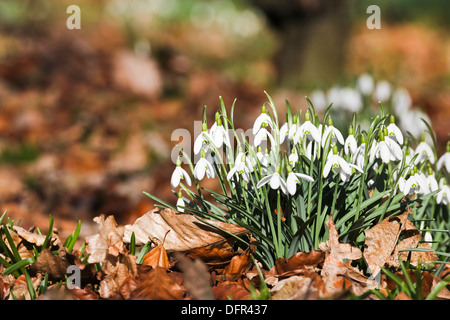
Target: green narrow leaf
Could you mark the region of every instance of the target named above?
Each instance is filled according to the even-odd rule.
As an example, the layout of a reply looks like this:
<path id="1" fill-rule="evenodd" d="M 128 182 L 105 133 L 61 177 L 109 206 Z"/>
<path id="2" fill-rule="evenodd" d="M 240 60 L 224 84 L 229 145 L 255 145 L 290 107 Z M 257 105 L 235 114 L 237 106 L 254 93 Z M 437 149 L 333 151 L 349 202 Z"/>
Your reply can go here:
<path id="1" fill-rule="evenodd" d="M 47 248 L 49 241 L 52 236 L 53 232 L 53 226 L 54 220 L 52 216 L 50 214 L 49 217 L 49 228 L 43 244 L 42 249 L 43 249 Z"/>
<path id="2" fill-rule="evenodd" d="M 144 256 L 149 252 L 151 245 L 150 241 L 149 243 L 148 241 L 143 247 L 140 252 L 136 260 L 137 265 L 138 264 L 142 264 Z"/>
<path id="3" fill-rule="evenodd" d="M 66 247 L 68 251 L 68 252 L 72 252 L 73 249 L 75 245 L 79 235 L 81 228 L 81 220 L 79 220 L 76 229 L 72 235 L 71 239 L 68 246 Z"/>
<path id="4" fill-rule="evenodd" d="M 135 234 L 136 233 L 132 232 L 130 243 L 130 254 L 135 255 Z"/>

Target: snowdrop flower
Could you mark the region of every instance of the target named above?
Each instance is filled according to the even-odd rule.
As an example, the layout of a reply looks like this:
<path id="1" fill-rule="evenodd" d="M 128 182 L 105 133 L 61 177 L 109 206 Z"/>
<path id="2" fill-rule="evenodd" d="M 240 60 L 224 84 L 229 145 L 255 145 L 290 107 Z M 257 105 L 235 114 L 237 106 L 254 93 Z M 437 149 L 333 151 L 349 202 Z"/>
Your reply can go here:
<path id="1" fill-rule="evenodd" d="M 327 99 L 325 93 L 321 90 L 316 90 L 311 93 L 311 101 L 316 109 L 320 111 L 323 110 L 325 110 L 327 106 Z"/>
<path id="2" fill-rule="evenodd" d="M 292 167 L 288 164 L 286 168 L 287 168 L 288 176 L 286 180 L 287 191 L 293 196 L 296 192 L 297 184 L 301 181 L 298 179 L 304 179 L 310 182 L 314 182 L 314 179 L 308 175 L 299 173 L 296 173 L 292 171 Z"/>
<path id="3" fill-rule="evenodd" d="M 428 190 L 426 182 L 421 175 L 417 173 L 417 169 L 418 168 L 414 167 L 410 176 L 406 181 L 403 188 L 403 193 L 406 195 L 411 195 L 415 193 L 428 193 Z"/>
<path id="4" fill-rule="evenodd" d="M 446 171 L 450 173 L 450 140 L 447 144 L 446 151 L 439 159 L 436 166 L 438 170 L 441 170 L 442 167 L 445 167 Z"/>
<path id="5" fill-rule="evenodd" d="M 291 152 L 288 158 L 288 159 L 290 166 L 295 167 L 295 164 L 298 160 L 299 159 L 296 148 L 294 148 L 296 147 L 292 148 Z"/>
<path id="6" fill-rule="evenodd" d="M 428 231 L 426 231 L 424 235 L 424 241 L 428 243 L 432 243 L 433 242 L 433 238 L 430 232 Z"/>
<path id="7" fill-rule="evenodd" d="M 222 124 L 222 122 L 218 113 L 216 113 L 216 120 L 214 124 L 211 128 L 209 134 L 217 149 L 221 148 L 224 143 L 227 147 L 231 147 L 228 133 L 225 129 Z"/>
<path id="8" fill-rule="evenodd" d="M 178 157 L 176 167 L 172 174 L 171 179 L 171 185 L 174 190 L 180 183 L 181 179 L 185 179 L 187 184 L 190 186 L 191 185 L 191 181 L 190 177 L 186 171 L 181 167 L 181 161 L 180 157 Z"/>
<path id="9" fill-rule="evenodd" d="M 362 168 L 364 167 L 365 155 L 365 137 L 363 136 L 361 136 L 361 145 L 358 147 L 357 148 L 355 152 L 354 151 L 353 163 L 360 168 Z"/>
<path id="10" fill-rule="evenodd" d="M 385 136 L 383 132 L 380 132 L 380 141 L 374 145 L 373 144 L 370 153 L 370 162 L 373 162 L 375 157 L 381 158 L 384 163 L 388 163 L 391 161 L 399 161 L 403 159 L 403 154 L 400 146 L 393 140 L 389 138 L 385 140 Z"/>
<path id="11" fill-rule="evenodd" d="M 424 177 L 425 182 L 427 186 L 428 192 L 432 192 L 438 190 L 439 187 L 436 179 L 431 168 L 432 167 L 428 167 L 428 176 Z"/>
<path id="12" fill-rule="evenodd" d="M 239 162 L 236 162 L 234 167 L 228 172 L 227 177 L 227 178 L 230 182 L 232 178 L 236 177 L 238 181 L 241 177 L 244 181 L 249 182 L 250 173 L 253 169 L 251 165 L 251 163 L 249 167 L 249 162 L 246 156 L 243 153 L 242 158 Z"/>
<path id="13" fill-rule="evenodd" d="M 195 154 L 199 154 L 201 150 L 206 148 L 211 143 L 209 142 L 214 140 L 213 139 L 207 130 L 207 126 L 206 122 L 202 122 L 202 131 L 196 139 L 194 143 L 194 152 Z"/>
<path id="14" fill-rule="evenodd" d="M 253 135 L 256 135 L 261 129 L 263 124 L 265 124 L 265 126 L 269 125 L 273 130 L 274 126 L 273 122 L 271 118 L 267 113 L 267 111 L 265 105 L 263 105 L 262 108 L 261 114 L 258 116 L 254 123 L 253 128 Z"/>
<path id="15" fill-rule="evenodd" d="M 298 129 L 295 135 L 294 139 L 297 143 L 298 142 L 306 136 L 308 140 L 313 141 L 320 142 L 320 135 L 319 131 L 315 125 L 310 122 L 311 118 L 310 113 L 308 110 L 305 114 L 305 121 Z"/>
<path id="16" fill-rule="evenodd" d="M 194 169 L 194 174 L 193 172 L 194 177 L 198 180 L 202 180 L 204 178 L 205 174 L 209 178 L 214 178 L 215 176 L 215 172 L 213 167 L 211 163 L 206 159 L 205 158 L 205 153 L 206 152 L 202 151 L 202 156 L 197 163 Z"/>
<path id="17" fill-rule="evenodd" d="M 445 179 L 446 178 L 441 178 L 439 185 L 441 190 L 437 193 L 436 198 L 437 203 L 443 203 L 447 206 L 450 202 L 450 188 L 449 188 Z"/>
<path id="18" fill-rule="evenodd" d="M 356 169 L 362 173 L 362 169 L 352 164 L 346 162 L 343 158 L 338 155 L 337 147 L 334 145 L 332 154 L 330 153 L 327 159 L 327 161 L 324 167 L 323 174 L 324 178 L 326 178 L 330 172 L 331 168 L 341 175 L 341 181 L 347 181 L 349 177 L 352 173 L 352 168 Z"/>
<path id="19" fill-rule="evenodd" d="M 414 155 L 418 154 L 418 155 L 415 161 L 415 164 L 421 163 L 427 159 L 431 162 L 430 163 L 434 164 L 435 160 L 435 158 L 434 153 L 432 149 L 425 141 L 425 136 L 422 134 L 421 142 L 418 145 L 415 150 Z"/>
<path id="20" fill-rule="evenodd" d="M 272 147 L 275 143 L 275 140 L 271 133 L 266 129 L 266 127 L 265 123 L 263 123 L 260 130 L 257 133 L 254 138 L 254 146 L 256 147 L 260 146 L 263 141 L 266 141 L 270 139 Z"/>
<path id="21" fill-rule="evenodd" d="M 360 93 L 352 88 L 345 88 L 341 90 L 341 99 L 342 107 L 346 109 L 351 112 L 356 112 L 362 109 L 363 103 Z"/>
<path id="22" fill-rule="evenodd" d="M 392 98 L 392 105 L 397 115 L 402 115 L 408 112 L 412 105 L 412 101 L 411 97 L 409 93 L 406 89 L 402 88 L 400 88 L 394 91 Z"/>
<path id="23" fill-rule="evenodd" d="M 367 95 L 371 94 L 373 90 L 374 86 L 374 82 L 372 77 L 370 75 L 366 74 L 361 74 L 357 81 L 357 87 L 362 94 Z"/>
<path id="24" fill-rule="evenodd" d="M 180 212 L 184 212 L 186 210 L 183 208 L 185 205 L 185 203 L 182 196 L 181 189 L 178 193 L 178 199 L 176 205 L 178 211 Z"/>
<path id="25" fill-rule="evenodd" d="M 338 129 L 333 126 L 333 122 L 330 116 L 328 119 L 328 126 L 326 127 L 322 137 L 322 147 L 324 147 L 328 137 L 331 136 L 331 145 L 334 146 L 338 140 L 341 145 L 344 145 L 344 139 L 341 133 Z"/>
<path id="26" fill-rule="evenodd" d="M 279 131 L 280 139 L 280 144 L 284 143 L 288 137 L 288 139 L 294 139 L 294 137 L 298 129 L 297 119 L 297 115 L 295 113 L 293 116 L 293 121 L 291 124 L 287 122 L 280 128 L 280 133 Z"/>
<path id="27" fill-rule="evenodd" d="M 402 145 L 403 143 L 403 135 L 400 129 L 396 126 L 395 122 L 395 118 L 392 114 L 390 117 L 390 123 L 387 127 L 388 132 L 388 136 L 393 139 L 399 144 Z"/>
<path id="28" fill-rule="evenodd" d="M 287 185 L 283 178 L 281 176 L 281 167 L 279 164 L 278 167 L 276 171 L 272 174 L 268 175 L 264 177 L 258 182 L 257 187 L 258 188 L 262 187 L 263 186 L 268 183 L 269 183 L 270 187 L 275 190 L 277 189 L 281 189 L 283 193 L 287 194 Z"/>
<path id="29" fill-rule="evenodd" d="M 358 148 L 356 140 L 353 134 L 353 128 L 351 125 L 349 129 L 349 134 L 345 141 L 344 146 L 344 151 L 346 155 L 349 155 L 350 152 L 353 155 L 355 155 Z"/>
<path id="30" fill-rule="evenodd" d="M 377 101 L 384 102 L 388 100 L 391 94 L 391 85 L 386 81 L 384 80 L 377 83 L 374 93 L 375 98 Z"/>

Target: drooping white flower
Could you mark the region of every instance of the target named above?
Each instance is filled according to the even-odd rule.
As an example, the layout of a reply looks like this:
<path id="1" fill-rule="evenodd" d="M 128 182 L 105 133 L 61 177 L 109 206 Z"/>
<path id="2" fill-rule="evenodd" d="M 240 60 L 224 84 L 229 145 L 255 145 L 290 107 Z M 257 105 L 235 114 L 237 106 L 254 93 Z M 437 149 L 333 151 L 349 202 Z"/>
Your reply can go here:
<path id="1" fill-rule="evenodd" d="M 340 92 L 341 96 L 341 100 L 342 108 L 343 108 L 351 112 L 356 112 L 360 111 L 363 105 L 363 101 L 360 92 L 352 88 L 342 88 Z"/>
<path id="2" fill-rule="evenodd" d="M 271 133 L 266 129 L 266 125 L 263 123 L 261 128 L 256 134 L 254 138 L 254 146 L 256 147 L 260 146 L 263 142 L 263 141 L 267 141 L 270 140 L 272 147 L 275 143 L 275 139 Z"/>
<path id="3" fill-rule="evenodd" d="M 372 77 L 368 74 L 364 74 L 360 75 L 357 81 L 357 87 L 361 93 L 365 95 L 369 95 L 372 93 L 374 86 L 374 82 Z"/>
<path id="4" fill-rule="evenodd" d="M 182 196 L 181 189 L 178 193 L 178 199 L 176 205 L 178 211 L 180 212 L 184 212 L 186 210 L 183 208 L 185 205 L 185 203 Z"/>
<path id="5" fill-rule="evenodd" d="M 269 126 L 273 129 L 275 125 L 274 124 L 272 119 L 268 114 L 265 105 L 263 105 L 262 108 L 261 114 L 258 116 L 253 125 L 253 130 L 252 128 L 253 135 L 255 135 L 261 130 L 263 123 L 265 126 Z"/>
<path id="6" fill-rule="evenodd" d="M 231 181 L 233 177 L 236 177 L 238 181 L 241 177 L 244 181 L 249 182 L 250 174 L 252 170 L 253 172 L 253 168 L 251 164 L 245 155 L 244 153 L 238 163 L 237 160 L 233 168 L 228 172 L 227 176 L 227 180 Z"/>
<path id="7" fill-rule="evenodd" d="M 227 131 L 224 127 L 221 120 L 219 115 L 219 117 L 216 117 L 216 120 L 214 124 L 211 128 L 209 134 L 213 142 L 217 149 L 221 148 L 224 143 L 227 147 L 231 147 L 229 135 Z"/>
<path id="8" fill-rule="evenodd" d="M 403 159 L 403 154 L 400 146 L 393 140 L 389 138 L 386 139 L 384 133 L 380 131 L 380 141 L 377 143 L 374 142 L 370 150 L 370 157 L 369 155 L 370 163 L 374 161 L 375 157 L 381 158 L 384 163 L 388 163 L 391 161 L 399 161 Z"/>
<path id="9" fill-rule="evenodd" d="M 441 190 L 437 193 L 436 198 L 436 202 L 440 204 L 441 203 L 448 205 L 450 202 L 450 188 L 449 188 L 445 179 L 446 178 L 441 178 L 441 179 L 439 182 L 439 186 Z"/>
<path id="10" fill-rule="evenodd" d="M 402 115 L 410 111 L 409 109 L 410 109 L 412 105 L 412 101 L 411 97 L 409 93 L 406 89 L 402 88 L 397 88 L 394 92 L 392 96 L 392 105 L 397 115 Z"/>
<path id="11" fill-rule="evenodd" d="M 205 156 L 204 152 L 202 152 L 202 156 L 197 163 L 194 169 L 194 174 L 193 172 L 194 177 L 198 180 L 202 180 L 205 176 L 205 175 L 209 178 L 214 178 L 215 176 L 215 171 L 211 163 L 206 159 L 205 160 Z"/>
<path id="12" fill-rule="evenodd" d="M 281 171 L 281 166 L 278 166 L 278 169 L 272 174 L 268 175 L 264 177 L 258 182 L 257 187 L 258 188 L 262 187 L 263 186 L 268 183 L 269 183 L 270 187 L 275 190 L 277 189 L 281 189 L 283 193 L 287 194 L 287 187 L 286 183 L 283 178 L 282 178 L 280 173 Z"/>
<path id="13" fill-rule="evenodd" d="M 174 190 L 180 183 L 181 179 L 185 179 L 187 184 L 190 186 L 191 184 L 191 180 L 189 175 L 181 166 L 181 161 L 180 157 L 178 157 L 176 167 L 172 174 L 171 179 L 171 185 Z"/>
<path id="14" fill-rule="evenodd" d="M 445 167 L 446 170 L 449 174 L 450 172 L 450 142 L 447 143 L 446 151 L 439 159 L 436 165 L 437 170 L 441 170 L 441 168 Z"/>
<path id="15" fill-rule="evenodd" d="M 403 135 L 400 129 L 396 126 L 395 122 L 395 118 L 392 114 L 390 118 L 390 123 L 387 127 L 388 133 L 388 137 L 394 139 L 398 144 L 402 145 L 404 140 L 403 137 Z"/>
<path id="16" fill-rule="evenodd" d="M 297 131 L 294 137 L 294 142 L 298 142 L 305 137 L 307 137 L 309 141 L 313 141 L 320 142 L 320 134 L 318 129 L 311 121 L 311 117 L 309 112 L 308 110 L 305 114 L 305 122 L 299 126 Z"/>
<path id="17" fill-rule="evenodd" d="M 202 132 L 199 134 L 194 143 L 194 152 L 195 154 L 199 154 L 201 150 L 206 150 L 209 146 L 210 142 L 213 142 L 214 139 L 211 136 L 209 132 L 208 134 L 207 126 L 205 122 L 203 122 L 202 125 Z"/>
<path id="18" fill-rule="evenodd" d="M 264 154 L 261 150 L 261 147 L 258 147 L 257 150 L 256 156 L 262 167 L 267 167 L 269 164 L 269 155 L 268 150 L 266 147 Z"/>
<path id="19" fill-rule="evenodd" d="M 431 231 L 426 231 L 424 235 L 424 241 L 428 243 L 432 243 L 433 242 L 433 238 L 430 232 Z"/>
<path id="20" fill-rule="evenodd" d="M 328 156 L 326 163 L 323 170 L 323 175 L 325 179 L 331 170 L 331 168 L 338 173 L 339 173 L 342 181 L 347 181 L 349 177 L 352 173 L 352 168 L 354 168 L 362 173 L 362 169 L 357 166 L 347 162 L 342 157 L 338 155 L 337 148 L 338 147 L 334 146 L 332 152 Z"/>
<path id="21" fill-rule="evenodd" d="M 428 189 L 426 181 L 423 178 L 417 171 L 417 168 L 413 168 L 412 172 L 410 176 L 406 181 L 404 185 L 403 192 L 406 195 L 411 195 L 417 193 L 428 193 Z"/>
<path id="22" fill-rule="evenodd" d="M 344 143 L 344 151 L 346 155 L 352 154 L 350 155 L 355 155 L 358 147 L 357 144 L 357 142 L 353 134 L 353 130 L 352 125 L 349 129 L 349 134 Z"/>
<path id="23" fill-rule="evenodd" d="M 321 111 L 321 110 L 325 110 L 327 106 L 327 98 L 325 94 L 322 90 L 316 90 L 311 93 L 311 99 L 310 99 L 313 104 L 315 109 Z"/>
<path id="24" fill-rule="evenodd" d="M 288 158 L 288 159 L 290 166 L 295 167 L 295 163 L 298 161 L 299 157 L 297 153 L 297 151 L 295 147 L 293 148 L 292 148 L 291 152 Z"/>
<path id="25" fill-rule="evenodd" d="M 391 94 L 391 87 L 390 83 L 385 80 L 383 80 L 378 82 L 375 88 L 374 95 L 376 100 L 382 102 L 384 102 L 388 100 Z"/>
<path id="26" fill-rule="evenodd" d="M 365 143 L 365 138 L 363 134 L 361 137 L 361 145 L 357 147 L 353 157 L 353 164 L 354 164 L 359 167 L 362 168 L 364 167 L 365 155 L 365 148 L 366 144 Z"/>
<path id="27" fill-rule="evenodd" d="M 416 154 L 418 155 L 416 158 L 414 163 L 417 165 L 418 164 L 428 159 L 433 165 L 435 162 L 435 158 L 434 153 L 432 149 L 427 143 L 425 140 L 424 135 L 422 135 L 422 139 L 421 141 L 416 148 L 414 152 L 415 156 Z"/>
<path id="28" fill-rule="evenodd" d="M 312 182 L 314 181 L 314 179 L 308 175 L 299 173 L 296 173 L 292 171 L 292 167 L 289 165 L 287 165 L 288 176 L 286 180 L 287 190 L 292 196 L 296 193 L 297 185 L 300 181 L 299 179 L 303 179 Z"/>
<path id="29" fill-rule="evenodd" d="M 324 147 L 328 137 L 331 137 L 331 145 L 334 146 L 337 140 L 341 145 L 344 145 L 344 139 L 341 133 L 338 129 L 333 126 L 333 122 L 330 116 L 328 119 L 328 126 L 326 127 L 324 132 L 322 136 L 322 147 Z"/>

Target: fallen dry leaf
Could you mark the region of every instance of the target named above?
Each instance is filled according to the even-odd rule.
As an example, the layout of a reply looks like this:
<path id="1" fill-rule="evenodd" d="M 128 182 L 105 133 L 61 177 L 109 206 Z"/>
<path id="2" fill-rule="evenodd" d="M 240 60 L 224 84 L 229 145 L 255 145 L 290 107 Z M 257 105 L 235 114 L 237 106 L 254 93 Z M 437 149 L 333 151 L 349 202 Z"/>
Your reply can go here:
<path id="1" fill-rule="evenodd" d="M 89 255 L 88 262 L 93 263 L 102 262 L 106 259 L 107 255 L 112 255 L 117 257 L 120 253 L 124 253 L 125 250 L 124 245 L 122 240 L 124 232 L 124 226 L 118 226 L 113 216 L 104 217 L 104 214 L 95 218 L 93 220 L 99 224 L 99 232 L 98 234 L 86 237 L 86 251 Z"/>
<path id="2" fill-rule="evenodd" d="M 369 267 L 371 273 L 374 277 L 379 273 L 381 269 L 389 259 L 396 246 L 398 238 L 408 216 L 408 212 L 404 212 L 403 214 L 393 217 L 388 217 L 370 229 L 363 232 L 365 233 L 364 257 Z"/>
<path id="3" fill-rule="evenodd" d="M 181 270 L 183 274 L 183 283 L 187 291 L 194 299 L 201 300 L 214 300 L 215 298 L 214 294 L 211 287 L 210 279 L 210 275 L 207 267 L 205 263 L 198 259 L 197 260 L 193 260 L 185 256 L 180 253 L 176 253 L 175 257 L 177 260 L 177 264 Z"/>
<path id="4" fill-rule="evenodd" d="M 141 275 L 143 279 L 138 288 L 132 292 L 131 299 L 146 300 L 183 300 L 185 293 L 185 289 L 178 284 L 177 284 L 175 280 L 170 276 L 165 268 L 152 268 L 150 271 L 143 275 Z"/>
<path id="5" fill-rule="evenodd" d="M 125 254 L 119 254 L 118 256 L 108 255 L 103 262 L 102 269 L 104 276 L 100 283 L 99 293 L 101 298 L 109 298 L 113 296 L 117 292 L 121 285 L 125 282 L 128 277 L 133 277 L 137 274 L 136 257 L 137 256 Z"/>
<path id="6" fill-rule="evenodd" d="M 17 299 L 22 300 L 22 299 L 29 300 L 31 298 L 26 278 L 25 274 L 23 274 L 17 278 L 11 288 L 12 293 Z M 31 280 L 32 286 L 36 292 L 37 288 L 41 282 L 43 277 L 43 276 L 39 274 L 35 277 L 32 277 Z M 14 299 L 12 295 L 10 295 L 8 300 L 12 300 Z"/>
<path id="7" fill-rule="evenodd" d="M 236 300 L 248 300 L 251 296 L 250 292 L 241 284 L 237 282 L 224 281 L 213 287 L 213 291 L 215 295 L 218 300 L 229 300 L 227 299 Z"/>
<path id="8" fill-rule="evenodd" d="M 154 268 L 160 267 L 163 268 L 168 268 L 169 266 L 169 261 L 166 250 L 165 249 L 163 245 L 164 244 L 159 244 L 151 250 L 144 256 L 142 264 L 151 266 Z"/>
<path id="9" fill-rule="evenodd" d="M 326 221 L 326 225 L 329 231 L 329 239 L 325 248 L 323 245 L 320 247 L 324 248 L 326 257 L 322 268 L 321 275 L 324 281 L 324 285 L 326 294 L 333 294 L 340 290 L 350 287 L 352 283 L 346 277 L 348 269 L 343 260 L 355 260 L 362 257 L 362 253 L 359 249 L 348 244 L 339 242 L 339 236 L 335 225 L 333 221 L 333 215 Z"/>
<path id="10" fill-rule="evenodd" d="M 415 249 L 417 248 L 430 250 L 432 249 L 429 243 L 423 243 L 419 244 L 422 239 L 421 233 L 413 224 L 409 219 L 407 219 L 401 232 L 399 237 L 403 240 L 400 240 L 396 246 L 394 251 L 391 256 L 386 263 L 388 266 L 399 267 L 399 255 L 401 260 L 406 261 L 411 253 L 410 262 L 413 266 L 417 266 L 418 262 L 426 263 L 430 263 L 438 260 L 438 256 L 433 252 L 435 251 L 430 252 L 424 251 L 402 251 L 400 250 Z"/>
<path id="11" fill-rule="evenodd" d="M 229 246 L 229 241 L 234 241 L 228 234 L 206 224 L 199 220 L 194 215 L 179 213 L 171 209 L 165 209 L 160 211 L 156 210 L 148 212 L 141 217 L 137 219 L 133 225 L 126 225 L 123 239 L 125 243 L 130 243 L 132 233 L 134 232 L 135 236 L 136 245 L 141 245 L 155 238 L 161 241 L 165 238 L 164 243 L 164 248 L 169 252 L 174 251 L 178 251 L 182 252 L 201 247 L 205 247 L 209 248 L 216 247 L 223 248 Z M 236 225 L 218 221 L 206 220 L 210 224 L 218 228 L 223 229 L 230 233 L 237 235 L 242 235 L 248 233 L 246 229 Z"/>
<path id="12" fill-rule="evenodd" d="M 315 273 L 309 272 L 309 274 L 304 276 L 292 276 L 282 280 L 277 283 L 270 291 L 271 295 L 272 295 L 271 300 L 305 300 L 309 298 L 315 299 L 321 294 L 320 289 L 323 285 L 323 281 L 319 275 Z"/>

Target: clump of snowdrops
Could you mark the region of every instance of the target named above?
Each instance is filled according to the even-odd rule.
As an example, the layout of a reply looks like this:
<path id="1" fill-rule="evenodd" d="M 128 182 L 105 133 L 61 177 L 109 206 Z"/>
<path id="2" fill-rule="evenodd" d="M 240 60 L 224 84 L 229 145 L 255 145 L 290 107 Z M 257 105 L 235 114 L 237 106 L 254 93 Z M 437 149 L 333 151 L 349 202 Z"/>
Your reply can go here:
<path id="1" fill-rule="evenodd" d="M 175 206 L 148 194 L 161 207 L 169 207 L 182 212 L 194 214 L 200 219 L 214 219 L 243 226 L 251 232 L 251 236 L 237 238 L 242 245 L 256 244 L 255 256 L 267 267 L 271 267 L 278 258 L 287 258 L 299 251 L 306 252 L 319 248 L 319 244 L 329 237 L 324 223 L 331 215 L 340 235 L 340 241 L 363 247 L 365 231 L 388 216 L 411 210 L 410 218 L 423 233 L 424 239 L 432 244 L 435 250 L 449 252 L 449 229 L 448 208 L 450 192 L 447 182 L 450 169 L 450 144 L 445 154 L 438 158 L 432 128 L 424 121 L 428 129 L 423 132 L 421 140 L 416 141 L 398 128 L 394 116 L 386 114 L 380 102 L 378 115 L 372 119 L 367 130 L 360 129 L 356 112 L 347 125 L 348 132 L 340 132 L 334 125 L 330 115 L 331 105 L 319 116 L 310 100 L 306 98 L 307 110 L 294 111 L 286 100 L 286 115 L 280 120 L 275 103 L 266 92 L 268 99 L 261 108 L 261 113 L 246 134 L 234 127 L 235 99 L 229 114 L 222 99 L 213 124 L 208 126 L 205 106 L 203 114 L 202 131 L 195 140 L 193 150 L 198 160 L 193 161 L 185 150 L 181 149 L 171 181 L 174 194 L 179 198 Z M 215 179 L 218 186 L 216 191 L 201 186 L 204 179 Z M 426 142 L 427 137 L 434 141 L 431 145 Z"/>

